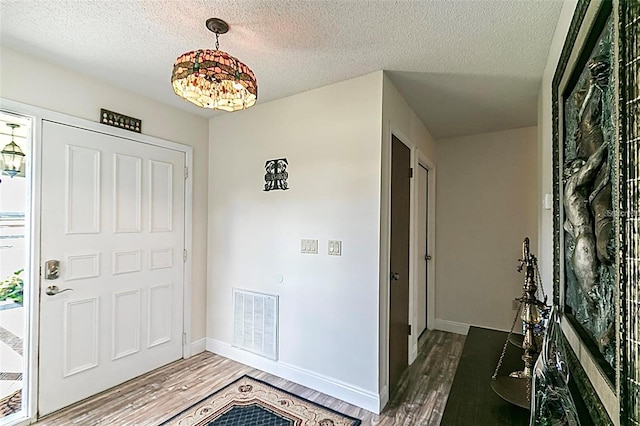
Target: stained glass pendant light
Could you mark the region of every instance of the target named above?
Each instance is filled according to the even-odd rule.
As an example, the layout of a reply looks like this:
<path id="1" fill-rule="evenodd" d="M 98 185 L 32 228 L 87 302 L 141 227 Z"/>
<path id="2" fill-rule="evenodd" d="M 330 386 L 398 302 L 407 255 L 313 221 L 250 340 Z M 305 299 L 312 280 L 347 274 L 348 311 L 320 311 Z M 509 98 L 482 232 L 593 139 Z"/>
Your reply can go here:
<path id="1" fill-rule="evenodd" d="M 226 22 L 217 18 L 211 18 L 206 21 L 206 27 L 216 35 L 216 41 L 215 50 L 203 49 L 185 53 L 177 58 L 174 64 L 172 76 L 172 84 L 174 92 L 182 98 L 200 107 L 217 110 L 234 111 L 245 109 L 254 105 L 257 99 L 257 82 L 253 71 L 238 59 L 219 49 L 219 35 L 227 33 L 229 28 Z"/>
<path id="2" fill-rule="evenodd" d="M 2 171 L 12 178 L 19 173 L 20 173 L 23 160 L 25 155 L 21 148 L 14 142 L 14 135 L 15 129 L 20 127 L 20 124 L 10 123 L 5 124 L 11 128 L 11 142 L 4 147 L 0 153 L 4 166 Z"/>

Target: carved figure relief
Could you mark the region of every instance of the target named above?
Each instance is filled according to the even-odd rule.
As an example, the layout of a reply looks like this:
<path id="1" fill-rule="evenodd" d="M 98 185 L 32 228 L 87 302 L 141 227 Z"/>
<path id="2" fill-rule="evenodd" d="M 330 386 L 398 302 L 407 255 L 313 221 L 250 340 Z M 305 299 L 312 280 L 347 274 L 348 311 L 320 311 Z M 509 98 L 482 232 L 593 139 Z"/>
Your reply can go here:
<path id="1" fill-rule="evenodd" d="M 612 32 L 613 28 L 612 21 L 609 21 L 578 79 L 574 88 L 565 99 L 564 118 L 565 133 L 563 181 L 563 194 L 565 258 L 566 305 L 591 337 L 608 364 L 615 367 L 615 347 L 614 342 L 615 320 L 615 305 L 614 301 L 615 281 L 613 242 L 612 182 L 615 166 L 613 112 L 615 101 L 613 91 L 611 62 L 613 57 Z"/>

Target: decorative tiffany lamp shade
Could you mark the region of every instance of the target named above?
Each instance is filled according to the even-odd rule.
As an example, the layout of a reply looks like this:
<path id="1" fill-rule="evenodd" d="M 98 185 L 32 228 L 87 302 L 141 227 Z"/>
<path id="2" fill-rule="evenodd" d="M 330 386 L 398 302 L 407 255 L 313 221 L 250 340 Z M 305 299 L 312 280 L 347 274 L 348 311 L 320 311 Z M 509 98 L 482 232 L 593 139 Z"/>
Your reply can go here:
<path id="1" fill-rule="evenodd" d="M 217 50 L 196 50 L 179 56 L 174 65 L 172 77 L 172 85 L 175 93 L 184 99 L 202 108 L 219 109 L 229 111 L 234 111 L 248 108 L 254 105 L 257 99 L 257 83 L 254 75 L 250 68 L 236 58 L 223 51 Z"/>
<path id="2" fill-rule="evenodd" d="M 179 56 L 175 61 L 172 74 L 172 84 L 174 92 L 182 98 L 200 107 L 218 110 L 233 111 L 245 109 L 255 105 L 257 98 L 257 82 L 253 71 L 246 65 L 236 58 L 219 49 L 218 35 L 228 32 L 228 25 L 223 21 L 217 18 L 212 18 L 206 21 L 207 28 L 216 34 L 216 50 L 195 50 Z"/>

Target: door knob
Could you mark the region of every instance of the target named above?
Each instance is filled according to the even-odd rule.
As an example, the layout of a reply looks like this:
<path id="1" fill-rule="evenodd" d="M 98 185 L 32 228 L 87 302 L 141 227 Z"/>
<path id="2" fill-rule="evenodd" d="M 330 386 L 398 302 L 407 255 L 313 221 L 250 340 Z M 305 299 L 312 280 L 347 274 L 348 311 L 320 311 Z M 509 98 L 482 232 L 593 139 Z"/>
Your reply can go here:
<path id="1" fill-rule="evenodd" d="M 425 255 L 425 260 L 429 261 L 433 258 L 432 257 L 431 255 Z"/>
<path id="2" fill-rule="evenodd" d="M 398 273 L 392 272 L 391 275 L 391 280 L 398 281 L 400 278 L 400 274 Z"/>
<path id="3" fill-rule="evenodd" d="M 67 291 L 73 291 L 73 289 L 68 288 L 60 290 L 58 286 L 54 285 L 49 285 L 51 286 L 48 286 L 46 291 L 45 292 L 47 295 L 52 296 Z"/>

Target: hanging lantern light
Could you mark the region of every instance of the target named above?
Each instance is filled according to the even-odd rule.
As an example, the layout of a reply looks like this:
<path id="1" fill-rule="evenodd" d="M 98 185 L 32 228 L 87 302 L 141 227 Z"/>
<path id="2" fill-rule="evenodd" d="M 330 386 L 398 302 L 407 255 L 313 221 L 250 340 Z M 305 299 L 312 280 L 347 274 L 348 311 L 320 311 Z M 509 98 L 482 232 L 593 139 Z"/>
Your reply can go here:
<path id="1" fill-rule="evenodd" d="M 229 28 L 226 22 L 217 18 L 211 18 L 206 21 L 207 28 L 216 34 L 216 41 L 215 50 L 204 49 L 188 52 L 178 57 L 174 64 L 172 75 L 172 86 L 175 93 L 182 98 L 200 107 L 217 110 L 234 111 L 245 109 L 255 105 L 257 98 L 257 81 L 252 70 L 238 59 L 219 49 L 219 35 L 227 33 Z"/>
<path id="2" fill-rule="evenodd" d="M 21 148 L 14 142 L 14 135 L 15 129 L 20 127 L 20 124 L 11 123 L 7 123 L 7 126 L 11 128 L 11 142 L 4 147 L 0 153 L 4 164 L 3 172 L 12 178 L 20 172 L 25 155 Z"/>

